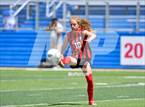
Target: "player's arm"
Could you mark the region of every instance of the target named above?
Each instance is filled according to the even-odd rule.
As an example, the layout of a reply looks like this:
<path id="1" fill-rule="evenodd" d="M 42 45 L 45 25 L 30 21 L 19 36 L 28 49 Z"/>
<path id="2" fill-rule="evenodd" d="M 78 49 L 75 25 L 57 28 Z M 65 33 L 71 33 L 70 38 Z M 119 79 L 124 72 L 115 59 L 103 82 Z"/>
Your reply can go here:
<path id="1" fill-rule="evenodd" d="M 54 26 L 55 25 L 52 24 L 48 25 L 48 27 L 44 30 L 48 31 L 50 31 L 54 30 Z"/>
<path id="2" fill-rule="evenodd" d="M 87 41 L 90 42 L 94 39 L 96 38 L 96 34 L 94 32 L 90 32 L 86 30 L 85 31 L 84 29 L 83 34 L 88 36 L 88 37 Z"/>

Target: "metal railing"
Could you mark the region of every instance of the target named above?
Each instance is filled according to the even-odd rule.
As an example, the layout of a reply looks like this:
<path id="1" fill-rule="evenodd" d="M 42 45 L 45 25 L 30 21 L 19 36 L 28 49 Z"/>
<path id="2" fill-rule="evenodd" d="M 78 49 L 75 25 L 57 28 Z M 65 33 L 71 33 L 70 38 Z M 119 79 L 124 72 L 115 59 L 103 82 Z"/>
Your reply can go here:
<path id="1" fill-rule="evenodd" d="M 14 13 L 12 16 L 14 17 L 18 15 L 21 10 L 32 0 L 26 0 Z M 19 0 L 17 1 L 21 1 L 23 0 Z M 13 5 L 16 6 L 18 4 Z"/>
<path id="2" fill-rule="evenodd" d="M 27 6 L 26 11 L 26 16 L 28 19 L 29 15 L 29 5 L 27 5 L 31 2 L 32 3 L 33 2 L 34 3 L 36 8 L 35 9 L 36 14 L 35 17 L 35 29 L 38 30 L 39 28 L 39 17 L 38 19 L 39 15 L 39 4 L 38 6 L 39 0 L 24 0 L 26 1 L 22 0 L 17 0 L 17 1 L 10 5 L 10 10 L 13 11 L 9 16 L 10 17 L 6 18 L 7 19 L 13 19 L 13 22 L 15 19 L 15 25 L 13 26 L 16 26 L 12 29 L 18 30 L 22 28 L 19 28 L 18 24 L 18 20 L 20 20 L 18 17 L 19 13 Z M 31 28 L 26 28 L 26 30 L 34 30 Z M 7 29 L 4 25 L 4 28 L 0 28 L 1 29 Z M 5 23 L 7 21 L 4 19 L 3 19 Z M 19 6 L 18 8 L 16 7 Z M 8 25 L 7 23 L 6 26 Z"/>
<path id="3" fill-rule="evenodd" d="M 59 0 L 53 0 L 46 3 L 46 17 L 53 17 L 51 16 L 55 15 L 56 10 L 61 6 L 63 2 Z M 51 9 L 49 8 L 53 8 L 52 11 L 50 11 Z M 57 6 L 56 4 L 57 2 Z"/>
<path id="4" fill-rule="evenodd" d="M 95 6 L 100 5 L 104 6 L 105 13 L 103 14 L 105 15 L 101 15 L 104 17 L 104 29 L 106 32 L 109 28 L 110 30 L 109 22 L 111 19 L 112 15 L 110 13 L 110 6 L 114 5 L 111 1 L 112 0 L 105 0 L 99 1 L 101 0 L 96 0 L 96 3 L 95 0 L 84 0 L 80 1 L 82 0 L 69 0 L 71 1 L 67 0 L 45 0 L 45 1 L 43 0 L 46 5 L 46 18 L 51 17 L 54 15 L 55 17 L 55 13 L 58 8 L 63 4 L 63 20 L 64 18 L 63 22 L 66 23 L 67 17 L 66 19 L 67 14 L 66 14 L 68 10 L 66 5 L 67 5 L 68 2 L 74 3 L 75 4 L 77 2 L 79 4 L 78 2 L 81 1 L 80 4 L 83 2 L 85 7 L 85 5 L 86 1 L 87 1 L 88 4 L 86 5 L 92 5 L 92 3 L 93 1 Z M 31 2 L 35 2 L 35 8 L 36 6 L 35 11 L 36 12 L 35 19 L 35 29 L 38 30 L 39 30 L 39 1 L 42 1 L 40 0 L 26 0 L 22 5 L 21 2 L 23 0 L 17 0 L 13 5 L 12 3 L 11 8 L 15 8 L 18 4 L 21 4 L 21 6 L 20 6 L 18 10 L 17 9 L 13 15 L 15 18 L 20 12 L 20 11 Z M 140 8 L 142 5 L 145 6 L 145 4 L 143 4 L 143 0 L 133 0 L 131 4 L 128 5 L 131 5 L 136 6 L 136 12 L 135 10 L 136 14 L 134 19 L 136 20 L 130 20 L 131 18 L 127 19 L 128 21 L 129 20 L 129 21 L 131 26 L 132 26 L 132 30 L 130 31 L 134 31 L 138 32 L 143 30 L 140 29 L 140 19 L 141 21 L 140 10 L 142 8 Z M 115 5 L 119 5 L 119 1 L 121 1 L 121 5 L 122 5 L 126 3 L 128 3 L 126 2 L 131 0 L 126 0 L 122 1 L 120 0 L 116 0 Z M 89 10 L 88 12 L 89 7 L 87 7 L 86 10 L 86 17 L 90 17 Z M 132 24 L 132 23 L 136 23 L 136 26 L 134 30 L 134 28 Z M 115 29 L 113 30 L 119 30 L 119 28 Z M 27 16 L 29 16 L 28 13 L 27 14 Z M 113 16 L 116 17 L 117 19 L 117 16 Z M 120 16 L 123 17 L 123 16 L 124 15 Z M 124 31 L 126 31 L 125 28 Z M 52 11 L 51 9 L 52 7 Z M 28 12 L 30 11 L 26 11 Z M 107 2 L 104 2 L 105 1 Z M 129 4 L 126 4 L 127 5 Z"/>
<path id="5" fill-rule="evenodd" d="M 12 11 L 14 7 L 15 8 L 21 1 L 22 3 L 22 0 L 18 0 L 15 2 L 11 5 L 10 4 L 10 8 Z"/>

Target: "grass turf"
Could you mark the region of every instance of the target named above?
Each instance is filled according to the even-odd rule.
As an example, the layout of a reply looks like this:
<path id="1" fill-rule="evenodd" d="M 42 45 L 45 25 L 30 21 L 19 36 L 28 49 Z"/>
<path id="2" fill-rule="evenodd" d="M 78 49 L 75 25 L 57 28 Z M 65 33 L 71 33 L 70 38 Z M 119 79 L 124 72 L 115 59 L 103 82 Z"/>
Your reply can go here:
<path id="1" fill-rule="evenodd" d="M 4 106 L 9 107 L 13 106 L 16 107 L 52 107 L 50 106 L 57 107 L 88 107 L 87 101 L 86 82 L 80 71 L 61 71 L 57 72 L 52 70 L 46 71 L 48 70 L 42 71 L 44 70 L 20 70 L 22 69 L 16 70 L 7 70 L 1 69 L 0 72 L 0 106 Z M 145 107 L 145 72 L 140 72 L 116 71 L 98 72 L 94 70 L 93 73 L 95 93 L 95 98 L 97 105 L 97 107 Z"/>

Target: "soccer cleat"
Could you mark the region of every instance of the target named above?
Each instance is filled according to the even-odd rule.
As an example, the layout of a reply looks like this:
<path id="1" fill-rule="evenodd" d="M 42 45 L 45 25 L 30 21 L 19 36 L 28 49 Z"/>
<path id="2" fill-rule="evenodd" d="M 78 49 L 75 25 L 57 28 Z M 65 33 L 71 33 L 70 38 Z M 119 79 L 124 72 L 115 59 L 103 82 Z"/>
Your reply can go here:
<path id="1" fill-rule="evenodd" d="M 58 64 L 60 67 L 64 68 L 64 64 L 61 59 Z"/>
<path id="2" fill-rule="evenodd" d="M 93 101 L 89 101 L 89 105 L 96 106 L 94 105 L 98 105 Z"/>

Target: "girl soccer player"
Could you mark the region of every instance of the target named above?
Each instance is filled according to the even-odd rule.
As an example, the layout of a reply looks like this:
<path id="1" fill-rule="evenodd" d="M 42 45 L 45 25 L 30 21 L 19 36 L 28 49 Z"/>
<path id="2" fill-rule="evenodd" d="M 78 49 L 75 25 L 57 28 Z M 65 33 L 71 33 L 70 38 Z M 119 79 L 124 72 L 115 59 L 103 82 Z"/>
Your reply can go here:
<path id="1" fill-rule="evenodd" d="M 72 55 L 64 58 L 62 58 L 61 63 L 66 64 L 70 64 L 72 68 L 78 68 L 78 67 L 82 68 L 82 69 L 85 74 L 85 75 L 87 82 L 88 86 L 87 87 L 89 105 L 95 105 L 94 99 L 93 96 L 94 88 L 93 84 L 92 71 L 90 64 L 91 58 L 91 49 L 89 45 L 89 41 L 90 42 L 97 36 L 92 32 L 90 24 L 87 19 L 81 19 L 78 17 L 72 17 L 70 21 L 70 23 L 72 31 L 68 33 L 67 34 L 66 39 L 65 37 L 64 43 L 62 49 L 62 55 L 64 51 L 65 50 L 68 43 L 71 45 L 72 53 Z"/>

